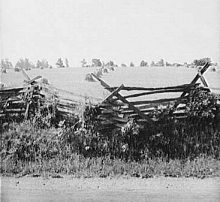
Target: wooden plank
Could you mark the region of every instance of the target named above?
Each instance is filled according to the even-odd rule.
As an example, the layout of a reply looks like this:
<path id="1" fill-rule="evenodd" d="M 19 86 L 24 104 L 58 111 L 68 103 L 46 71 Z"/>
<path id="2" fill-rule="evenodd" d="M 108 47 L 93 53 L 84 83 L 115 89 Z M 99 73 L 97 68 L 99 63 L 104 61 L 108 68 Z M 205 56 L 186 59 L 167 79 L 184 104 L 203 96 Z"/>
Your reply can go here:
<path id="1" fill-rule="evenodd" d="M 155 110 L 155 108 L 153 109 L 147 109 L 139 110 L 143 113 L 147 113 L 151 112 Z M 132 110 L 129 110 L 125 111 L 121 111 L 122 114 L 132 114 L 135 112 Z"/>
<path id="2" fill-rule="evenodd" d="M 75 116 L 76 112 L 76 111 L 72 109 L 67 108 L 58 106 L 57 109 L 59 113 L 63 113 L 74 114 Z"/>
<path id="3" fill-rule="evenodd" d="M 197 82 L 201 75 L 203 75 L 208 68 L 209 68 L 210 64 L 208 61 L 203 67 L 199 73 L 197 73 L 197 74 L 191 82 L 190 84 L 195 84 Z M 185 96 L 187 92 L 183 92 L 180 97 L 181 97 Z"/>
<path id="4" fill-rule="evenodd" d="M 2 100 L 0 100 L 0 104 L 13 103 L 23 103 L 23 100 L 19 99 L 8 100 L 11 98 L 8 99 Z"/>
<path id="5" fill-rule="evenodd" d="M 183 101 L 185 99 L 186 101 L 186 98 L 181 98 L 177 97 L 175 98 L 168 98 L 164 99 L 152 100 L 148 100 L 138 101 L 130 102 L 131 104 L 136 105 L 148 104 L 157 103 L 172 102 L 179 101 L 179 100 Z"/>
<path id="6" fill-rule="evenodd" d="M 139 119 L 138 118 L 137 123 L 142 123 L 140 124 L 146 123 L 146 120 L 144 119 Z M 154 122 L 153 119 L 152 122 Z"/>
<path id="7" fill-rule="evenodd" d="M 194 84 L 198 81 L 199 77 L 200 79 L 202 74 L 203 75 L 209 67 L 210 65 L 210 64 L 208 61 L 203 67 L 200 72 L 197 73 L 197 74 L 191 82 L 190 84 Z M 180 98 L 184 97 L 187 93 L 187 91 L 185 91 L 181 94 Z M 174 106 L 175 109 L 180 103 L 180 101 L 177 101 Z"/>
<path id="8" fill-rule="evenodd" d="M 119 98 L 120 99 L 125 103 L 128 104 L 128 107 L 133 110 L 135 111 L 133 112 L 136 112 L 140 117 L 145 119 L 150 123 L 152 123 L 151 119 L 147 116 L 144 114 L 131 103 L 121 96 L 122 95 L 117 94 L 117 95 Z"/>
<path id="9" fill-rule="evenodd" d="M 31 84 L 35 82 L 37 81 L 35 80 L 42 78 L 42 76 L 37 76 L 32 79 L 26 80 L 25 81 L 26 83 Z"/>
<path id="10" fill-rule="evenodd" d="M 4 108 L 9 109 L 19 109 L 17 108 L 21 109 L 19 108 L 25 108 L 25 103 L 9 103 L 11 104 L 6 104 L 8 105 Z"/>
<path id="11" fill-rule="evenodd" d="M 129 120 L 117 117 L 113 117 L 112 120 L 122 123 L 127 123 L 128 121 Z"/>
<path id="12" fill-rule="evenodd" d="M 101 123 L 99 124 L 104 125 L 114 125 L 115 123 L 111 121 L 101 121 Z"/>
<path id="13" fill-rule="evenodd" d="M 157 108 L 153 107 L 154 108 L 150 107 L 152 108 L 144 108 L 138 107 L 139 110 L 144 113 L 149 113 L 157 110 Z M 175 114 L 180 113 L 181 113 L 186 110 L 186 107 L 178 107 L 174 113 L 174 114 L 177 113 Z M 120 113 L 125 114 L 129 114 L 127 115 L 131 114 L 134 114 L 133 110 L 125 109 L 127 110 L 121 110 Z M 164 109 L 166 109 L 166 106 L 164 106 Z"/>
<path id="14" fill-rule="evenodd" d="M 57 105 L 58 107 L 62 107 L 70 109 L 74 108 L 74 109 L 79 105 L 72 105 L 59 103 Z"/>
<path id="15" fill-rule="evenodd" d="M 185 115 L 182 115 L 184 116 L 178 116 L 174 118 L 179 119 L 181 119 L 179 120 L 185 119 L 189 116 Z"/>
<path id="16" fill-rule="evenodd" d="M 130 118 L 135 118 L 139 116 L 138 114 L 131 114 L 127 116 Z"/>
<path id="17" fill-rule="evenodd" d="M 25 109 L 5 109 L 4 112 L 9 113 L 24 113 L 25 111 Z"/>
<path id="18" fill-rule="evenodd" d="M 113 106 L 116 107 L 125 106 L 125 104 L 120 102 L 121 103 L 117 102 L 108 102 L 110 103 L 104 102 L 106 103 L 101 103 L 97 106 L 105 108 L 109 108 Z"/>
<path id="19" fill-rule="evenodd" d="M 203 76 L 201 74 L 200 79 L 205 87 L 208 87 L 208 84 Z"/>
<path id="20" fill-rule="evenodd" d="M 147 109 L 154 108 L 160 106 L 167 107 L 165 106 L 171 104 L 171 102 L 164 102 L 163 105 L 161 103 L 157 103 L 145 104 L 140 106 L 136 106 L 136 108 L 140 109 L 139 110 L 143 109 Z M 122 109 L 123 109 L 125 110 L 130 108 L 126 107 L 122 107 Z"/>
<path id="21" fill-rule="evenodd" d="M 130 98 L 137 97 L 146 95 L 155 94 L 165 93 L 176 92 L 181 92 L 185 89 L 179 88 L 177 89 L 163 90 L 157 90 L 149 92 L 139 93 L 126 96 L 123 98 L 127 98 L 125 99 Z"/>
<path id="22" fill-rule="evenodd" d="M 69 99 L 63 99 L 65 98 L 59 99 L 59 98 L 54 100 L 58 103 L 70 105 L 78 105 L 82 103 L 83 102 L 78 101 L 74 101 Z M 46 99 L 49 100 L 51 99 Z"/>
<path id="23" fill-rule="evenodd" d="M 23 87 L 15 87 L 13 88 L 9 87 L 5 87 L 1 89 L 0 88 L 0 93 L 14 92 L 16 92 L 16 93 L 24 89 Z"/>
<path id="24" fill-rule="evenodd" d="M 112 114 L 117 112 L 115 111 L 115 110 L 110 109 L 108 110 L 104 109 L 100 112 L 103 114 Z M 117 113 L 118 112 L 120 112 L 118 109 Z"/>
<path id="25" fill-rule="evenodd" d="M 122 85 L 113 91 L 111 91 L 113 92 L 102 101 L 105 102 L 107 101 L 117 94 L 124 86 L 123 83 Z"/>
<path id="26" fill-rule="evenodd" d="M 192 83 L 194 84 L 186 84 L 174 86 L 164 87 L 153 88 L 137 87 L 128 87 L 124 86 L 121 90 L 132 91 L 132 90 L 137 91 L 141 90 L 143 91 L 147 91 L 162 90 L 166 90 L 180 88 L 184 89 L 186 88 L 195 87 L 200 84 Z M 108 90 L 114 90 L 118 88 L 119 87 L 104 87 Z"/>
<path id="27" fill-rule="evenodd" d="M 31 80 L 31 79 L 22 67 L 21 70 L 25 78 L 29 81 Z"/>
<path id="28" fill-rule="evenodd" d="M 26 107 L 25 116 L 24 114 L 25 120 L 27 120 L 29 113 L 30 105 L 30 101 L 28 101 Z M 30 87 L 30 89 L 26 92 L 30 93 L 30 97 L 32 100 L 33 95 L 34 87 Z"/>
<path id="29" fill-rule="evenodd" d="M 127 104 L 130 109 L 134 110 L 134 112 L 135 112 L 142 118 L 146 119 L 150 124 L 152 123 L 151 119 L 144 114 L 139 111 L 135 106 L 128 101 L 122 96 L 118 93 L 114 96 L 117 96 L 122 102 Z M 106 88 L 110 88 L 110 86 L 102 80 L 92 73 L 92 77 L 93 75 L 95 79 L 96 78 L 99 82 L 100 80 L 101 85 Z M 114 91 L 109 89 L 110 93 L 111 92 Z"/>
<path id="30" fill-rule="evenodd" d="M 25 114 L 25 120 L 27 120 L 28 116 L 29 109 L 30 107 L 30 103 L 28 102 L 26 107 Z"/>

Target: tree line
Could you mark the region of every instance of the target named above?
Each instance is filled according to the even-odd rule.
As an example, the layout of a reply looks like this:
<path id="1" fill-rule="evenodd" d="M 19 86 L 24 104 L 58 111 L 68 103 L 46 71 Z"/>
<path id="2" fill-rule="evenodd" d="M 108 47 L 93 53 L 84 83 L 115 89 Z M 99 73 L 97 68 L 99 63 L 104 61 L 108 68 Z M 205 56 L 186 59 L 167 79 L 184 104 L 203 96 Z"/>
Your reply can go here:
<path id="1" fill-rule="evenodd" d="M 194 67 L 203 66 L 206 62 L 210 62 L 211 64 L 211 59 L 207 57 L 207 58 L 196 59 L 189 63 L 179 64 L 181 63 L 170 63 L 161 58 L 158 62 L 153 61 L 150 63 L 144 60 L 141 60 L 140 64 L 136 65 L 132 62 L 131 61 L 128 65 L 124 64 L 118 65 L 113 61 L 111 60 L 108 62 L 104 62 L 97 58 L 92 59 L 90 64 L 84 58 L 81 62 L 81 66 L 84 67 L 119 67 L 117 66 L 126 67 L 128 66 L 133 67 L 137 66 L 144 67 L 150 67 L 148 66 L 155 67 L 159 66 L 162 67 L 166 67 L 173 66 L 178 67 L 182 66 L 189 67 Z M 21 58 L 16 62 L 15 66 L 7 59 L 2 59 L 0 64 L 1 70 L 1 72 L 6 72 L 7 69 L 15 69 L 15 71 L 19 71 L 21 68 L 27 70 L 33 69 L 36 68 L 38 69 L 53 68 L 46 59 L 37 60 L 36 65 L 27 58 Z M 70 67 L 69 62 L 67 58 L 63 60 L 62 58 L 58 58 L 56 65 L 57 68 L 61 68 Z M 212 65 L 217 66 L 217 63 L 212 63 Z"/>
<path id="2" fill-rule="evenodd" d="M 182 64 L 178 63 L 170 63 L 166 61 L 163 60 L 165 59 L 161 59 L 158 61 L 157 62 L 153 61 L 150 63 L 144 60 L 141 60 L 140 64 L 136 65 L 132 62 L 131 62 L 127 65 L 123 63 L 120 66 L 123 67 L 129 67 L 127 66 L 133 67 L 137 66 L 144 67 L 156 67 L 158 66 L 163 67 L 167 66 L 167 67 L 171 66 L 178 67 L 182 66 L 189 67 L 195 67 L 202 66 L 207 62 L 211 63 L 211 59 L 209 58 L 202 58 L 200 59 L 196 59 L 189 63 L 186 62 Z M 112 61 L 110 61 L 107 63 L 104 62 L 99 59 L 92 59 L 92 62 L 89 64 L 84 58 L 81 62 L 81 66 L 84 67 L 95 67 L 112 66 L 119 66 Z M 215 63 L 212 63 L 213 66 L 217 66 L 219 64 Z"/>
<path id="3" fill-rule="evenodd" d="M 14 69 L 16 71 L 20 71 L 20 69 L 30 70 L 31 69 L 38 69 L 53 68 L 53 66 L 45 59 L 37 60 L 37 62 L 35 64 L 27 58 L 22 58 L 18 60 L 14 66 L 13 66 L 12 62 L 11 62 L 7 59 L 1 59 L 0 67 L 1 71 L 6 72 L 7 69 Z M 58 68 L 62 68 L 69 67 L 69 62 L 67 58 L 64 61 L 60 58 L 59 57 L 56 63 L 56 67 Z"/>

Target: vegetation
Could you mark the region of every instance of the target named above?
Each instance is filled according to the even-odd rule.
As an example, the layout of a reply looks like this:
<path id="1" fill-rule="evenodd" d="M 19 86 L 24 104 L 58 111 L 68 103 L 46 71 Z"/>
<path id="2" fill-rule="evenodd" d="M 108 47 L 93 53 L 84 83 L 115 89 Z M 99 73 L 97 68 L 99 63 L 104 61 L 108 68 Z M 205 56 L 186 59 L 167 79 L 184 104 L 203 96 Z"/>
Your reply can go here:
<path id="1" fill-rule="evenodd" d="M 215 98 L 209 93 L 205 91 L 195 91 L 191 93 L 195 95 L 193 99 L 189 99 L 187 103 L 187 117 L 184 121 L 180 121 L 172 117 L 172 106 L 164 110 L 156 109 L 152 115 L 158 120 L 156 126 L 140 125 L 133 118 L 121 128 L 105 128 L 97 118 L 100 112 L 98 107 L 82 106 L 83 113 L 78 117 L 73 117 L 69 123 L 66 118 L 64 122 L 59 118 L 59 114 L 54 115 L 54 110 L 46 111 L 42 110 L 34 116 L 29 121 L 18 123 L 2 124 L 1 147 L 0 152 L 2 161 L 1 166 L 1 173 L 6 174 L 17 174 L 24 175 L 34 173 L 59 173 L 72 174 L 76 176 L 92 177 L 95 176 L 104 177 L 120 175 L 125 175 L 146 178 L 156 176 L 169 176 L 178 177 L 183 176 L 187 177 L 192 176 L 196 177 L 219 176 L 220 168 L 220 132 L 216 125 L 219 120 L 216 120 L 216 115 L 218 111 Z"/>
<path id="2" fill-rule="evenodd" d="M 1 59 L 0 67 L 1 71 L 6 71 L 8 69 L 12 69 L 13 67 L 12 63 L 7 59 Z"/>
<path id="3" fill-rule="evenodd" d="M 132 61 L 130 64 L 130 67 L 134 67 L 134 63 Z"/>
<path id="4" fill-rule="evenodd" d="M 194 65 L 197 66 L 204 66 L 207 62 L 211 63 L 211 59 L 209 58 L 204 58 L 200 59 L 195 59 L 193 62 Z"/>
<path id="5" fill-rule="evenodd" d="M 140 67 L 144 67 L 148 66 L 148 63 L 143 60 L 142 60 L 140 64 Z"/>
<path id="6" fill-rule="evenodd" d="M 100 59 L 92 59 L 92 66 L 95 67 L 101 67 L 102 65 L 102 61 L 101 63 Z"/>
<path id="7" fill-rule="evenodd" d="M 45 68 L 50 68 L 51 67 L 48 62 L 47 60 L 43 59 L 42 60 L 38 60 L 36 64 L 36 68 L 44 69 Z"/>
<path id="8" fill-rule="evenodd" d="M 84 58 L 81 62 L 81 66 L 84 67 L 88 66 L 86 65 L 87 63 L 85 59 Z"/>
<path id="9" fill-rule="evenodd" d="M 69 62 L 67 58 L 65 58 L 65 66 L 68 67 L 69 67 Z"/>
<path id="10" fill-rule="evenodd" d="M 64 68 L 65 67 L 63 63 L 63 60 L 60 58 L 59 58 L 56 63 L 57 67 L 60 68 Z"/>
<path id="11" fill-rule="evenodd" d="M 27 58 L 24 59 L 22 58 L 16 63 L 15 68 L 20 69 L 31 70 L 29 69 L 35 68 L 34 64 Z"/>
<path id="12" fill-rule="evenodd" d="M 48 62 L 46 59 L 38 60 L 35 66 L 28 58 L 21 58 L 16 64 L 14 68 L 15 71 L 20 71 L 21 67 L 22 68 L 26 70 L 29 70 L 33 68 L 42 68 L 40 69 L 48 68 L 52 68 L 51 64 L 50 66 Z M 187 67 L 193 67 L 191 68 L 203 66 L 206 62 L 210 62 L 211 64 L 211 59 L 209 58 L 203 58 L 201 59 L 195 59 L 193 62 L 189 63 L 179 64 L 181 63 L 170 63 L 161 59 L 157 62 L 152 61 L 150 64 L 151 67 L 160 66 L 173 66 L 178 67 L 182 66 Z M 118 66 L 114 61 L 110 60 L 111 61 L 105 63 L 99 59 L 93 58 L 91 64 L 88 64 L 86 60 L 84 58 L 81 62 L 81 66 L 84 67 L 98 67 L 102 68 L 107 67 L 116 67 Z M 13 67 L 12 63 L 7 59 L 2 59 L 1 61 L 0 68 L 2 72 L 6 72 L 7 69 L 12 69 Z M 59 68 L 69 67 L 69 62 L 67 58 L 66 57 L 64 61 L 60 58 L 59 57 L 55 65 Z M 148 62 L 144 60 L 143 59 L 140 63 L 141 68 L 142 67 L 146 67 L 148 66 Z M 216 63 L 212 63 L 213 66 L 212 71 L 216 71 L 216 67 L 219 65 Z M 129 66 L 133 67 L 135 63 L 131 62 Z M 122 62 L 121 67 L 126 67 L 127 65 L 123 63 Z"/>

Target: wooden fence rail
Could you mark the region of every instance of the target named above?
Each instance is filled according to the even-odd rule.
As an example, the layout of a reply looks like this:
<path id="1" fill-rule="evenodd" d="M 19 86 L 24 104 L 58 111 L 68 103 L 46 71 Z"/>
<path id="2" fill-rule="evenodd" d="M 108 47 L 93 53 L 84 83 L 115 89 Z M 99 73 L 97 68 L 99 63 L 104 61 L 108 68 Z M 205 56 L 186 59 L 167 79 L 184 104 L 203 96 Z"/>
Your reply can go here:
<path id="1" fill-rule="evenodd" d="M 120 117 L 120 122 L 124 121 L 125 122 L 130 118 L 135 118 L 139 121 L 146 122 L 151 125 L 154 121 L 151 116 L 154 111 L 159 108 L 164 109 L 168 107 L 168 106 L 172 106 L 173 112 L 171 115 L 175 116 L 177 119 L 181 119 L 186 118 L 185 112 L 186 108 L 186 103 L 189 97 L 190 93 L 196 89 L 206 91 L 211 91 L 203 75 L 209 67 L 211 65 L 207 62 L 202 69 L 198 73 L 192 81 L 188 84 L 179 85 L 175 86 L 161 87 L 154 88 L 140 87 L 134 87 L 126 86 L 122 85 L 118 87 L 111 87 L 105 82 L 101 79 L 96 76 L 97 75 L 92 74 L 93 77 L 99 81 L 102 86 L 110 92 L 110 94 L 99 106 L 102 112 L 101 118 L 103 122 L 106 121 L 106 125 L 111 124 L 118 124 L 116 117 Z M 170 96 L 158 99 L 151 99 L 145 97 L 150 95 L 169 95 L 172 93 L 181 93 L 180 97 L 170 97 Z M 138 100 L 129 100 L 133 98 L 139 99 L 141 96 L 146 98 Z M 127 91 L 126 95 L 123 96 L 120 92 Z M 200 79 L 203 85 L 202 87 L 200 83 L 196 82 Z M 135 91 L 135 93 L 131 92 Z M 108 121 L 111 120 L 111 122 Z"/>
<path id="2" fill-rule="evenodd" d="M 35 81 L 42 77 L 38 76 L 32 79 L 28 76 L 24 70 L 22 70 L 26 79 L 23 86 L 11 88 L 7 87 L 0 88 L 0 122 L 5 122 L 3 121 L 11 120 L 14 116 L 27 119 L 32 115 L 41 109 L 50 106 L 55 106 L 59 115 L 65 117 L 71 115 L 76 115 L 78 112 L 78 107 L 84 103 L 88 97 L 83 96 L 64 90 L 58 89 L 47 83 L 40 82 Z M 90 98 L 94 100 L 96 98 Z"/>
<path id="3" fill-rule="evenodd" d="M 152 125 L 155 121 L 153 114 L 156 110 L 163 110 L 171 106 L 174 112 L 169 115 L 176 117 L 178 119 L 182 119 L 186 118 L 185 112 L 186 108 L 186 103 L 189 98 L 191 92 L 195 90 L 211 91 L 203 75 L 210 65 L 208 62 L 189 84 L 185 84 L 173 86 L 152 88 L 132 86 L 124 86 L 123 84 L 117 87 L 112 87 L 100 78 L 93 74 L 92 75 L 95 79 L 99 81 L 102 86 L 110 92 L 106 98 L 102 100 L 91 97 L 86 97 L 90 100 L 96 100 L 92 107 L 97 107 L 100 109 L 100 113 L 97 117 L 101 124 L 107 128 L 111 128 L 111 126 L 121 127 L 128 122 L 128 120 L 135 118 L 139 122 L 143 122 Z M 75 93 L 53 87 L 47 83 L 39 82 L 35 81 L 42 77 L 38 76 L 32 79 L 23 71 L 26 80 L 24 86 L 13 88 L 4 88 L 0 89 L 0 120 L 5 120 L 12 115 L 17 115 L 22 116 L 27 119 L 31 114 L 36 112 L 42 106 L 52 105 L 56 107 L 59 113 L 65 117 L 69 115 L 75 115 L 77 113 L 77 107 L 82 104 L 82 100 L 87 98 L 84 96 L 75 94 Z M 203 85 L 202 87 L 198 80 L 200 79 Z M 179 96 L 175 95 L 179 93 Z"/>

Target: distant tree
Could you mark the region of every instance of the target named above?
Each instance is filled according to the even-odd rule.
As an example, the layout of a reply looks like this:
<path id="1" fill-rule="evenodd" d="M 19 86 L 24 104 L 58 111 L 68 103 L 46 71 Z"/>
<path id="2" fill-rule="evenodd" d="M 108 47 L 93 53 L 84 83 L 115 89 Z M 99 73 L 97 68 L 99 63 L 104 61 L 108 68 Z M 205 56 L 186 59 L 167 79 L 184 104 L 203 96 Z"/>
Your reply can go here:
<path id="1" fill-rule="evenodd" d="M 151 63 L 151 66 L 156 66 L 155 62 L 153 60 Z"/>
<path id="2" fill-rule="evenodd" d="M 84 67 L 86 67 L 87 62 L 86 61 L 84 58 L 81 62 L 81 66 Z"/>
<path id="3" fill-rule="evenodd" d="M 145 61 L 143 59 L 140 64 L 141 67 L 144 67 L 145 65 Z"/>
<path id="4" fill-rule="evenodd" d="M 177 67 L 183 66 L 179 63 L 173 63 L 172 66 Z"/>
<path id="5" fill-rule="evenodd" d="M 112 67 L 116 66 L 113 61 L 110 61 L 106 63 L 105 66 Z"/>
<path id="6" fill-rule="evenodd" d="M 92 59 L 92 66 L 97 67 L 101 67 L 102 65 L 102 61 L 101 63 L 100 59 Z"/>
<path id="7" fill-rule="evenodd" d="M 13 66 L 11 62 L 7 59 L 1 59 L 1 61 L 0 66 L 2 70 L 11 69 L 13 68 Z"/>
<path id="8" fill-rule="evenodd" d="M 195 59 L 193 62 L 194 65 L 197 66 L 204 66 L 207 62 L 211 63 L 211 59 L 209 58 L 204 58 L 200 59 Z"/>
<path id="9" fill-rule="evenodd" d="M 69 67 L 69 62 L 67 58 L 65 60 L 65 66 L 68 67 Z"/>
<path id="10" fill-rule="evenodd" d="M 159 66 L 165 66 L 164 61 L 162 58 L 157 64 Z"/>
<path id="11" fill-rule="evenodd" d="M 143 60 L 142 60 L 140 64 L 141 67 L 144 67 L 148 66 L 148 63 Z"/>
<path id="12" fill-rule="evenodd" d="M 130 64 L 130 67 L 134 67 L 134 63 L 132 61 Z"/>
<path id="13" fill-rule="evenodd" d="M 57 67 L 60 68 L 64 68 L 65 67 L 61 58 L 59 58 L 56 63 Z"/>
<path id="14" fill-rule="evenodd" d="M 167 66 L 172 66 L 171 63 L 167 62 L 164 64 Z"/>
<path id="15" fill-rule="evenodd" d="M 50 66 L 47 60 L 43 59 L 42 60 L 38 60 L 36 64 L 36 68 L 41 68 L 42 69 L 46 68 L 50 68 Z"/>
<path id="16" fill-rule="evenodd" d="M 41 68 L 41 61 L 39 60 L 37 60 L 36 66 L 37 70 L 39 68 Z"/>
<path id="17" fill-rule="evenodd" d="M 22 58 L 16 63 L 15 67 L 19 69 L 20 68 L 27 70 L 30 70 L 31 68 L 35 68 L 34 64 L 30 61 L 29 60 L 28 58 L 22 59 Z"/>
<path id="18" fill-rule="evenodd" d="M 115 66 L 114 62 L 113 61 L 109 61 L 109 66 L 113 66 L 111 67 Z"/>
<path id="19" fill-rule="evenodd" d="M 121 64 L 121 67 L 127 67 L 127 65 L 125 64 Z"/>
<path id="20" fill-rule="evenodd" d="M 184 62 L 183 66 L 185 67 L 189 67 L 190 66 L 186 63 L 188 62 Z"/>

